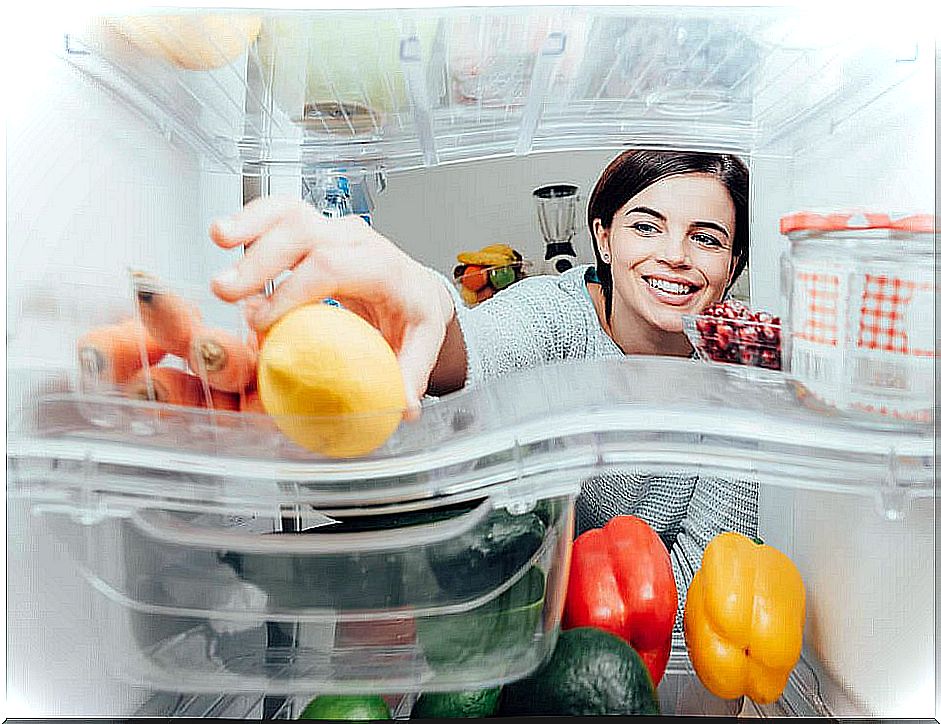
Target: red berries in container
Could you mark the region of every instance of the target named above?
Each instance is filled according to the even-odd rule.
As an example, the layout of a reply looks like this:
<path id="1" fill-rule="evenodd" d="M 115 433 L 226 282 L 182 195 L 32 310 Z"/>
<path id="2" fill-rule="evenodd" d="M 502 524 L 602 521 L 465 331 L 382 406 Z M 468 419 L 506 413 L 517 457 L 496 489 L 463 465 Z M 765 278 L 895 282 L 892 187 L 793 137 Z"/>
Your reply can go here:
<path id="1" fill-rule="evenodd" d="M 684 328 L 688 337 L 701 357 L 714 361 L 745 365 L 777 370 L 781 369 L 781 346 L 782 334 L 780 318 L 767 312 L 752 310 L 740 302 L 732 300 L 712 304 L 699 315 L 684 317 Z"/>

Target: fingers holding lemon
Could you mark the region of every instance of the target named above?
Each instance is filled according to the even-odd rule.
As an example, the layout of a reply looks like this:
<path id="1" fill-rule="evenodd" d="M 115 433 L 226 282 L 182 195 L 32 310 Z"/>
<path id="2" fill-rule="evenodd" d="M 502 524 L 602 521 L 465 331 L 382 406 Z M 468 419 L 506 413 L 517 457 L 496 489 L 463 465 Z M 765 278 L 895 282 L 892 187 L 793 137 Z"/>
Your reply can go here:
<path id="1" fill-rule="evenodd" d="M 399 426 L 406 404 L 404 382 L 396 355 L 379 331 L 356 314 L 327 304 L 313 303 L 291 310 L 268 330 L 261 347 L 258 363 L 258 391 L 265 409 L 286 436 L 305 448 L 330 457 L 354 457 L 367 455 L 383 445 Z"/>

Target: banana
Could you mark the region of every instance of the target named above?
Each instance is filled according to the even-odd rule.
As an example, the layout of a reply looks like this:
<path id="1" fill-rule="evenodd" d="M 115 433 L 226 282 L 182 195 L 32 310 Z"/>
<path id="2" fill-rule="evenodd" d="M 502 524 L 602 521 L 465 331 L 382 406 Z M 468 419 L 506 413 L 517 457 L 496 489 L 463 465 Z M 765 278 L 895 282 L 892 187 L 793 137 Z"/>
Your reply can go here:
<path id="1" fill-rule="evenodd" d="M 501 253 L 490 251 L 480 251 L 476 252 L 463 252 L 457 255 L 457 260 L 461 263 L 470 265 L 485 266 L 505 266 L 514 261 L 514 258 Z"/>
<path id="2" fill-rule="evenodd" d="M 519 261 L 523 258 L 519 253 L 511 247 L 505 244 L 491 244 L 475 252 L 463 252 L 457 255 L 458 261 L 465 264 L 488 266 L 505 266 Z"/>

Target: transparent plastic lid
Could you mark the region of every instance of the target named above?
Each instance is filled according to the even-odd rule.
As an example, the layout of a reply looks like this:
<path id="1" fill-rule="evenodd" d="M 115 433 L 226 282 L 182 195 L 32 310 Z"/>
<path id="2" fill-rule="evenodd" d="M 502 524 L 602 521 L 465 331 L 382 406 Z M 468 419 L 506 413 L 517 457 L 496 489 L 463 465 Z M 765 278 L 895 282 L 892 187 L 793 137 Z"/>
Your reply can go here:
<path id="1" fill-rule="evenodd" d="M 425 400 L 419 419 L 404 419 L 401 409 L 381 408 L 369 413 L 272 415 L 251 401 L 251 381 L 237 392 L 220 392 L 210 370 L 215 351 L 196 361 L 186 350 L 152 352 L 131 334 L 125 382 L 110 380 L 107 373 L 118 368 L 97 363 L 119 359 L 106 344 L 92 347 L 105 356 L 88 358 L 82 340 L 122 319 L 140 329 L 143 310 L 163 298 L 160 283 L 142 287 L 138 275 L 119 280 L 60 281 L 24 295 L 8 345 L 8 456 L 22 491 L 64 497 L 85 495 L 90 487 L 119 505 L 176 504 L 185 508 L 223 506 L 234 510 L 251 501 L 341 506 L 387 504 L 457 495 L 495 497 L 498 505 L 529 505 L 542 498 L 577 493 L 584 477 L 621 466 L 666 470 L 702 466 L 719 475 L 756 476 L 763 482 L 858 489 L 886 484 L 930 489 L 933 424 L 901 423 L 890 428 L 810 407 L 801 388 L 784 372 L 666 357 L 631 357 L 572 361 L 519 371 L 443 398 Z M 217 300 L 207 289 L 179 288 L 167 295 L 168 320 L 198 319 L 197 329 L 212 329 L 251 349 L 251 335 L 238 308 Z M 318 444 L 345 435 L 368 435 L 373 444 L 348 456 Z M 161 396 L 162 383 L 178 396 Z M 298 443 L 297 428 L 310 435 Z"/>

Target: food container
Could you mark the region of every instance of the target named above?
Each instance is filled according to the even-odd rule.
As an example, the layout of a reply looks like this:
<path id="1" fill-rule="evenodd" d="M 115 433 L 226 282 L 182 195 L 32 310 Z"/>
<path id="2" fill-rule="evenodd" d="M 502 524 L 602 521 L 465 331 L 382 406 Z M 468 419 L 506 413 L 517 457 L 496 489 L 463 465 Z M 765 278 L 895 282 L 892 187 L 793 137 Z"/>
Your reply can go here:
<path id="1" fill-rule="evenodd" d="M 384 13 L 358 12 L 347 13 L 308 13 L 274 12 L 266 14 L 257 43 L 259 67 L 271 89 L 271 99 L 281 111 L 308 134 L 315 136 L 362 137 L 380 137 L 387 126 L 409 112 L 406 74 L 400 57 L 404 35 L 398 22 Z M 437 24 L 433 17 L 416 20 L 415 34 L 426 56 L 434 41 Z"/>
<path id="2" fill-rule="evenodd" d="M 532 263 L 520 260 L 510 264 L 490 266 L 471 265 L 461 264 L 454 268 L 454 282 L 459 291 L 464 302 L 467 306 L 472 307 L 489 299 L 497 293 L 530 275 L 532 268 Z"/>
<path id="3" fill-rule="evenodd" d="M 782 343 L 785 338 L 780 320 L 770 314 L 760 313 L 764 315 L 763 319 L 734 318 L 709 314 L 683 316 L 684 331 L 700 359 L 714 362 L 737 364 L 774 370 L 782 370 Z"/>
<path id="4" fill-rule="evenodd" d="M 790 371 L 805 403 L 873 420 L 927 423 L 933 419 L 935 338 L 934 217 L 929 215 L 895 216 L 884 213 L 821 213 L 800 212 L 781 218 L 780 230 L 791 242 L 783 263 L 791 332 Z"/>
<path id="5" fill-rule="evenodd" d="M 549 655 L 558 634 L 573 525 L 573 496 L 558 496 L 540 501 L 532 511 L 513 514 L 486 498 L 455 503 L 438 499 L 419 509 L 379 514 L 354 509 L 331 511 L 328 525 L 309 512 L 296 531 L 287 529 L 284 516 L 190 513 L 152 508 L 77 526 L 64 516 L 56 527 L 66 540 L 85 539 L 74 551 L 80 567 L 96 590 L 95 613 L 121 678 L 179 691 L 181 676 L 193 692 L 258 691 L 289 695 L 298 691 L 364 693 L 455 690 L 503 683 L 527 675 Z"/>

